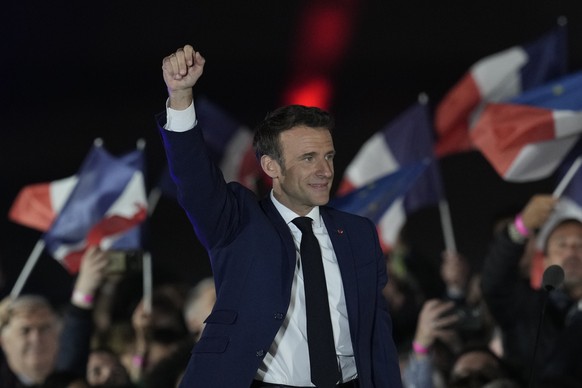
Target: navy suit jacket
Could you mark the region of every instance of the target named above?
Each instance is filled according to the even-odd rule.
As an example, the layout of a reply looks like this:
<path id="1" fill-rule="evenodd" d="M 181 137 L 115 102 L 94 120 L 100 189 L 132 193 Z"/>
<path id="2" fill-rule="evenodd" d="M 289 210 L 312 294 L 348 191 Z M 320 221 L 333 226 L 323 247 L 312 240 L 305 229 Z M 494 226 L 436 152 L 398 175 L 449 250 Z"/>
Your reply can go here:
<path id="1" fill-rule="evenodd" d="M 285 317 L 289 306 L 296 256 L 296 252 L 291 232 L 269 198 L 258 200 L 254 193 L 237 183 L 225 183 L 221 172 L 211 161 L 205 147 L 201 129 L 197 126 L 190 131 L 179 133 L 161 130 L 172 176 L 178 187 L 178 198 L 189 218 L 201 243 L 206 247 L 210 258 L 217 292 L 217 300 L 199 342 L 195 346 L 180 387 L 229 388 L 249 388 Z M 401 386 L 398 359 L 391 333 L 392 325 L 381 291 L 386 284 L 387 278 L 384 259 L 373 223 L 367 219 L 322 206 L 320 211 L 331 239 L 340 269 L 347 306 L 351 337 L 361 388 L 389 388 Z M 166 116 L 160 114 L 158 121 L 161 129 Z"/>

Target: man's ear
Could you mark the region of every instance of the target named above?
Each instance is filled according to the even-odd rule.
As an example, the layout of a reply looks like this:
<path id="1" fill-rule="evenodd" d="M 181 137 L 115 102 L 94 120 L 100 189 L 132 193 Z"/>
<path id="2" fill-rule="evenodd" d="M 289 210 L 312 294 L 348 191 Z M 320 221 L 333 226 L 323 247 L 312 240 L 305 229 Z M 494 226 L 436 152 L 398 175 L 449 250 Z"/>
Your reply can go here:
<path id="1" fill-rule="evenodd" d="M 277 178 L 280 174 L 280 166 L 278 162 L 274 159 L 271 157 L 267 155 L 263 155 L 260 160 L 261 166 L 263 170 L 269 177 L 273 179 Z"/>

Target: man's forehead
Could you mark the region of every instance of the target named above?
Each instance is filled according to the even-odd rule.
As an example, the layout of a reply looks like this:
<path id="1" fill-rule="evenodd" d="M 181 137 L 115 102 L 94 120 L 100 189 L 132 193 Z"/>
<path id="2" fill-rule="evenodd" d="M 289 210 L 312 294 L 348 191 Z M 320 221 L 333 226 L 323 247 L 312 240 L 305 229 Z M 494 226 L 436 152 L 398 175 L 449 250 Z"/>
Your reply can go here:
<path id="1" fill-rule="evenodd" d="M 549 236 L 548 241 L 554 238 L 577 237 L 582 237 L 582 224 L 575 222 L 567 222 L 557 226 L 551 231 Z"/>
<path id="2" fill-rule="evenodd" d="M 17 325 L 25 325 L 29 323 L 44 322 L 53 321 L 57 318 L 54 312 L 50 309 L 46 307 L 38 307 L 36 308 L 30 308 L 20 309 L 13 311 L 10 320 L 10 324 Z"/>
<path id="3" fill-rule="evenodd" d="M 284 150 L 290 148 L 288 147 L 311 148 L 316 149 L 321 152 L 327 152 L 328 150 L 322 150 L 321 147 L 329 148 L 329 152 L 333 151 L 333 140 L 330 132 L 326 128 L 299 126 L 280 133 L 280 140 Z"/>

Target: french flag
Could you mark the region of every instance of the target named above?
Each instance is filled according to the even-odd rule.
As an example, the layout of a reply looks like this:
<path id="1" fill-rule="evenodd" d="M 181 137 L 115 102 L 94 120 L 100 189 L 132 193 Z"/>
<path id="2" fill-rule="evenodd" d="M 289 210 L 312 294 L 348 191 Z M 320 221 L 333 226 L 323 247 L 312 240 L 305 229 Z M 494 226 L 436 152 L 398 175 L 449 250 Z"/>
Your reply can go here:
<path id="1" fill-rule="evenodd" d="M 582 132 L 582 72 L 577 72 L 526 92 L 506 103 L 488 104 L 471 134 L 472 141 L 488 160 L 502 178 L 509 181 L 521 182 L 544 179 L 553 173 L 576 143 Z"/>
<path id="2" fill-rule="evenodd" d="M 403 206 L 403 199 L 432 162 L 427 159 L 406 165 L 399 169 L 342 196 L 336 196 L 328 203 L 331 207 L 368 218 L 376 224 L 384 251 L 388 251 L 393 243 L 401 225 L 391 221 L 395 218 L 401 218 L 400 212 Z"/>
<path id="3" fill-rule="evenodd" d="M 421 101 L 411 106 L 383 129 L 372 136 L 361 148 L 346 169 L 336 195 L 341 197 L 356 189 L 360 188 L 410 165 L 429 162 L 425 172 L 418 178 L 406 193 L 399 196 L 388 209 L 375 219 L 383 246 L 387 252 L 394 244 L 401 228 L 404 224 L 408 214 L 425 206 L 436 204 L 442 196 L 442 190 L 440 174 L 437 164 L 434 158 L 433 145 L 432 121 L 427 103 L 423 96 Z"/>
<path id="4" fill-rule="evenodd" d="M 567 51 L 567 35 L 565 18 L 560 18 L 556 27 L 536 40 L 524 45 L 515 46 L 477 61 L 462 78 L 444 97 L 436 108 L 434 125 L 438 135 L 435 152 L 438 156 L 471 150 L 475 147 L 471 144 L 470 133 L 484 106 L 488 103 L 502 102 L 512 98 L 523 92 L 566 74 L 568 58 Z"/>
<path id="5" fill-rule="evenodd" d="M 22 188 L 13 202 L 8 215 L 10 220 L 16 223 L 44 232 L 49 230 L 57 215 L 64 205 L 70 194 L 78 182 L 78 177 L 76 175 L 50 182 L 46 182 L 28 185 Z"/>
<path id="6" fill-rule="evenodd" d="M 241 124 L 234 119 L 221 108 L 203 96 L 196 100 L 196 109 L 197 119 L 202 129 L 211 157 L 221 170 L 226 182 L 236 181 L 258 194 L 265 185 L 270 186 L 269 182 L 256 158 L 252 145 L 253 135 L 249 128 Z"/>
<path id="7" fill-rule="evenodd" d="M 144 161 L 143 150 L 137 150 L 119 157 L 112 156 L 100 145 L 95 145 L 91 150 L 78 173 L 73 177 L 48 183 L 28 186 L 21 191 L 11 209 L 10 215 L 13 220 L 46 232 L 43 237 L 47 251 L 71 273 L 78 272 L 81 257 L 89 246 L 99 246 L 103 249 L 138 249 L 142 246 L 138 226 L 147 218 L 147 201 L 143 171 Z"/>

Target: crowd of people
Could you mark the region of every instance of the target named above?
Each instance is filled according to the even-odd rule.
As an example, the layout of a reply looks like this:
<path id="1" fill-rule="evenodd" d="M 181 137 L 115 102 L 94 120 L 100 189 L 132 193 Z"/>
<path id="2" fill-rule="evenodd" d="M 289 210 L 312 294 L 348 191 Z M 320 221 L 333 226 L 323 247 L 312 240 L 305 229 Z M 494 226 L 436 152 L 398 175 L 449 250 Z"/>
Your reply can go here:
<path id="1" fill-rule="evenodd" d="M 135 298 L 139 290 L 128 291 L 127 284 L 134 284 L 124 274 L 107 272 L 108 252 L 92 247 L 84 255 L 72 289 L 70 301 L 64 306 L 57 305 L 42 295 L 23 294 L 16 297 L 7 296 L 0 306 L 0 386 L 8 388 L 25 387 L 125 387 L 176 387 L 193 345 L 201 333 L 205 319 L 211 311 L 215 297 L 212 278 L 202 279 L 195 288 L 182 284 L 162 284 L 155 287 L 149 300 Z"/>
<path id="2" fill-rule="evenodd" d="M 259 202 L 239 186 L 228 186 L 196 147 L 203 147 L 200 135 L 191 129 L 196 125 L 191 89 L 202 73 L 205 60 L 188 45 L 164 59 L 164 77 L 170 93 L 168 111 L 173 123 L 159 123 L 169 155 L 174 175 L 178 177 L 182 203 L 192 220 L 213 264 L 214 276 L 192 284 L 156 284 L 150 297 L 136 298 L 123 306 L 126 314 L 115 314 L 119 300 L 128 301 L 124 275 L 107 273 L 109 253 L 93 247 L 84 254 L 67 306 L 55 306 L 42 295 L 8 296 L 0 305 L 0 386 L 8 388 L 33 387 L 78 387 L 163 388 L 199 386 L 220 386 L 216 379 L 246 387 L 297 387 L 279 381 L 316 381 L 312 366 L 302 355 L 311 354 L 312 338 L 303 335 L 311 290 L 297 286 L 308 281 L 299 262 L 309 255 L 302 241 L 308 232 L 291 217 L 313 217 L 313 231 L 322 248 L 333 326 L 337 360 L 332 378 L 320 386 L 392 388 L 401 385 L 406 388 L 515 388 L 530 386 L 560 388 L 578 387 L 582 381 L 582 358 L 577 348 L 582 336 L 582 220 L 565 213 L 559 218 L 559 200 L 547 194 L 534 195 L 522 210 L 496 225 L 488 252 L 483 252 L 483 266 L 475 269 L 460 252 L 442 252 L 439 277 L 427 280 L 413 255 L 404 235 L 387 255 L 382 255 L 371 222 L 326 208 L 333 171 L 332 121 L 324 111 L 297 106 L 273 112 L 259 128 L 258 152 L 263 168 L 275 182 L 268 201 Z M 549 266 L 559 266 L 565 278 L 548 286 L 538 278 Z M 171 133 L 179 125 L 178 110 L 191 115 L 182 131 Z M 200 173 L 191 180 L 189 162 L 195 160 Z M 310 367 L 312 374 L 286 367 L 295 363 Z M 286 267 L 277 259 L 290 252 L 290 265 Z M 201 201 L 188 190 L 193 187 L 210 202 Z M 302 154 L 303 138 L 314 151 Z M 442 284 L 442 292 L 435 292 L 434 283 Z M 295 146 L 301 158 L 291 159 Z M 272 134 L 270 126 L 278 126 L 279 133 Z M 261 342 L 265 348 L 250 347 Z M 356 241 L 341 240 L 348 235 Z M 346 267 L 346 257 L 354 262 Z M 538 242 L 541 255 L 535 253 Z"/>
<path id="3" fill-rule="evenodd" d="M 582 361 L 577 348 L 582 331 L 582 313 L 578 302 L 582 296 L 582 221 L 566 217 L 551 222 L 543 243 L 543 266 L 558 265 L 564 269 L 564 282 L 557 290 L 545 290 L 534 280 L 531 268 L 536 258 L 535 249 L 528 249 L 538 241 L 536 233 L 546 224 L 557 204 L 550 195 L 536 195 L 515 218 L 507 219 L 496 231 L 482 268 L 475 270 L 461 254 L 444 251 L 439 276 L 434 282 L 444 285 L 442 295 L 430 294 L 435 286 L 418 281 L 406 241 L 401 241 L 385 259 L 390 281 L 384 289 L 393 322 L 393 337 L 398 350 L 404 388 L 525 387 L 534 378 L 537 387 L 569 388 L 578 386 L 582 380 Z M 142 299 L 131 302 L 131 314 L 124 318 L 116 318 L 115 300 L 128 300 L 123 275 L 106 273 L 108 254 L 94 247 L 85 254 L 67 306 L 55 306 L 43 296 L 23 294 L 14 299 L 7 297 L 0 306 L 0 345 L 2 352 L 0 367 L 0 385 L 7 388 L 18 387 L 177 387 L 189 359 L 191 350 L 202 334 L 204 323 L 214 305 L 216 294 L 213 277 L 202 279 L 194 285 L 164 284 L 155 287 L 148 309 Z"/>

